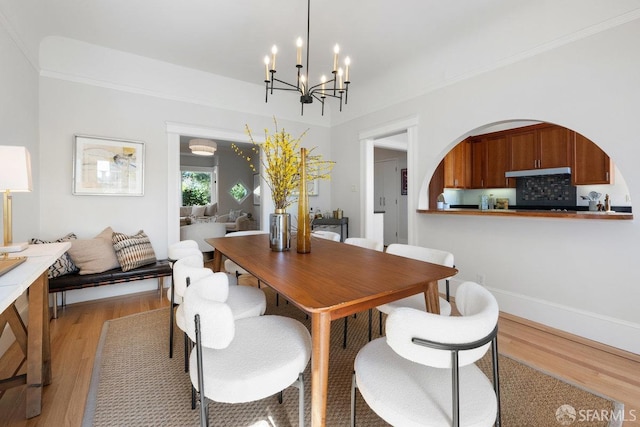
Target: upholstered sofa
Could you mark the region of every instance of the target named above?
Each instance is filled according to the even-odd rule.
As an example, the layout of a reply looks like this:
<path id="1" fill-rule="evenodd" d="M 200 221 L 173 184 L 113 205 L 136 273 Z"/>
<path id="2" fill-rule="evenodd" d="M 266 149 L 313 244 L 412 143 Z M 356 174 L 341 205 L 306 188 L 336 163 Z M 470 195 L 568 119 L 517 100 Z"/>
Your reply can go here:
<path id="1" fill-rule="evenodd" d="M 202 206 L 180 206 L 180 225 L 186 225 L 197 222 L 215 222 L 215 217 L 216 217 L 218 208 L 217 203 L 215 203 Z"/>

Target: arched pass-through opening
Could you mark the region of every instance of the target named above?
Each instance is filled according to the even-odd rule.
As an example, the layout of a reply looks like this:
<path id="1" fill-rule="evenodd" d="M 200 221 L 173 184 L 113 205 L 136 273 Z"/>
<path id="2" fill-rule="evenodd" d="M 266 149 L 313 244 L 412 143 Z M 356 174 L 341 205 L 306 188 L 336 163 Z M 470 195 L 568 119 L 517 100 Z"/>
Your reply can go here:
<path id="1" fill-rule="evenodd" d="M 465 209 L 503 209 L 565 211 L 593 211 L 609 209 L 616 212 L 631 213 L 631 202 L 626 182 L 612 159 L 593 141 L 573 130 L 554 124 L 536 121 L 508 121 L 479 127 L 452 144 L 452 148 L 442 160 L 429 181 L 428 193 L 421 193 L 421 197 L 428 197 L 429 210 L 447 207 Z M 420 206 L 425 206 L 426 200 L 420 200 Z M 439 199 L 445 203 L 438 205 Z"/>

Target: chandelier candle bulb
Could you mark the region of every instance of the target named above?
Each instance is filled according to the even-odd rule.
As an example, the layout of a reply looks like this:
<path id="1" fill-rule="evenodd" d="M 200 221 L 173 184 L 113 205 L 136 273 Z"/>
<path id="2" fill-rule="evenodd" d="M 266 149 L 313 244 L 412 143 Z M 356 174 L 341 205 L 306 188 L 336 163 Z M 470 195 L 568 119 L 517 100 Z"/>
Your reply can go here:
<path id="1" fill-rule="evenodd" d="M 276 69 L 276 62 L 277 46 L 275 45 L 274 44 L 271 50 L 272 55 L 272 59 L 271 70 L 275 71 Z"/>
<path id="2" fill-rule="evenodd" d="M 351 58 L 347 57 L 345 59 L 345 83 L 349 83 L 349 73 L 350 59 Z"/>
<path id="3" fill-rule="evenodd" d="M 298 37 L 297 42 L 296 40 L 297 52 L 297 61 L 296 63 L 298 67 L 302 67 L 302 45 L 303 43 L 302 38 Z"/>
<path id="4" fill-rule="evenodd" d="M 333 71 L 336 72 L 338 67 L 338 62 L 339 46 L 337 43 L 334 47 L 334 58 Z"/>
<path id="5" fill-rule="evenodd" d="M 338 69 L 339 85 L 339 89 L 342 91 L 344 89 L 343 78 L 343 69 L 341 68 Z"/>
<path id="6" fill-rule="evenodd" d="M 265 68 L 265 82 L 269 82 L 270 81 L 269 72 L 269 65 L 270 61 L 268 56 L 265 56 L 264 60 Z"/>
<path id="7" fill-rule="evenodd" d="M 322 75 L 321 78 L 321 89 L 322 95 L 324 98 L 325 88 L 326 82 L 327 80 L 325 75 Z"/>

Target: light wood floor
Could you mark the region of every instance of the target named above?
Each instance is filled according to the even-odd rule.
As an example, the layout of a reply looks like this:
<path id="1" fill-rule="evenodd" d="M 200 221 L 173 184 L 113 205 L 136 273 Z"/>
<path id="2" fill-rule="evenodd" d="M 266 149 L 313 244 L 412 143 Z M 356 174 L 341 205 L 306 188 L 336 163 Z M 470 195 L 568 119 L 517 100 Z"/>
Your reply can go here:
<path id="1" fill-rule="evenodd" d="M 103 324 L 106 320 L 167 306 L 166 298 L 160 297 L 157 291 L 72 305 L 60 312 L 59 318 L 51 321 L 51 332 L 53 363 L 53 382 L 44 390 L 42 415 L 25 421 L 24 386 L 9 390 L 0 399 L 0 426 L 80 426 L 83 414 L 97 345 Z M 506 315 L 500 319 L 499 351 L 574 383 L 621 401 L 625 404 L 626 419 L 639 418 L 634 422 L 625 422 L 625 425 L 640 425 L 640 357 L 576 338 L 566 334 L 521 322 L 516 318 Z M 8 377 L 23 364 L 19 349 L 14 345 L 0 361 L 0 378 Z"/>

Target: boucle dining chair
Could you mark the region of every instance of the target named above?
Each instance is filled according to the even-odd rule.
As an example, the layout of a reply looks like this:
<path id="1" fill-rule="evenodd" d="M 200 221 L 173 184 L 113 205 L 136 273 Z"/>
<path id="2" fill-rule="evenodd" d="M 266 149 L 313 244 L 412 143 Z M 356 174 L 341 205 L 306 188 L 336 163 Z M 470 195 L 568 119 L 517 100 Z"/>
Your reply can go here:
<path id="1" fill-rule="evenodd" d="M 454 267 L 454 257 L 452 253 L 441 250 L 405 244 L 392 244 L 387 247 L 386 252 L 391 254 L 450 267 Z M 421 310 L 426 312 L 426 304 L 424 294 L 421 293 L 382 305 L 376 308 L 380 311 L 379 317 L 380 323 L 380 335 L 382 335 L 382 313 L 388 314 L 397 307 L 409 307 Z M 448 316 L 451 314 L 451 304 L 440 296 L 439 301 L 441 315 Z M 448 279 L 446 279 L 446 285 L 448 290 Z"/>
<path id="2" fill-rule="evenodd" d="M 364 248 L 378 251 L 382 252 L 384 250 L 384 246 L 382 242 L 373 239 L 356 237 L 353 237 L 345 239 L 344 243 Z M 347 342 L 348 316 L 344 318 L 343 341 L 343 348 L 346 348 Z M 369 317 L 369 341 L 371 341 L 372 319 L 372 309 L 369 309 L 368 313 Z M 356 316 L 354 313 L 354 317 Z"/>
<path id="3" fill-rule="evenodd" d="M 169 357 L 172 358 L 173 354 L 174 328 L 174 322 L 175 317 L 174 306 L 180 303 L 176 301 L 175 288 L 173 284 L 175 283 L 173 268 L 176 261 L 182 258 L 193 255 L 198 255 L 203 256 L 196 241 L 192 240 L 183 240 L 168 246 L 168 260 L 172 269 L 171 284 L 167 292 L 167 297 L 170 302 L 171 311 L 170 309 L 169 342 Z"/>
<path id="4" fill-rule="evenodd" d="M 500 403 L 497 338 L 499 310 L 497 302 L 491 293 L 483 287 L 473 282 L 462 283 L 456 293 L 456 304 L 462 316 L 441 316 L 410 308 L 398 308 L 388 315 L 386 327 L 387 335 L 367 343 L 358 353 L 354 362 L 354 374 L 351 391 L 351 426 L 355 427 L 355 389 L 357 388 L 369 407 L 384 420 L 392 425 L 413 426 L 485 426 L 500 425 Z M 493 384 L 474 362 L 483 357 L 492 346 Z"/>
<path id="5" fill-rule="evenodd" d="M 340 242 L 341 240 L 340 234 L 334 232 L 323 230 L 315 230 L 311 232 L 311 235 L 320 238 L 333 241 Z"/>
<path id="6" fill-rule="evenodd" d="M 299 425 L 304 426 L 304 383 L 302 374 L 311 358 L 311 337 L 305 326 L 295 319 L 273 315 L 235 319 L 231 309 L 225 300 L 224 287 L 228 288 L 228 274 L 216 273 L 191 283 L 184 296 L 184 314 L 187 321 L 187 334 L 197 344 L 189 359 L 191 383 L 194 389 L 199 392 L 201 426 L 208 426 L 209 401 L 229 403 L 244 403 L 263 399 L 281 392 L 292 385 L 299 389 Z"/>
<path id="7" fill-rule="evenodd" d="M 228 288 L 226 301 L 232 311 L 234 318 L 239 319 L 243 318 L 264 315 L 266 308 L 266 297 L 263 291 L 254 287 L 249 286 L 227 285 Z M 176 283 L 176 294 L 182 299 L 185 291 L 191 283 L 203 277 L 209 277 L 215 274 L 212 270 L 204 267 L 202 259 L 193 256 L 181 259 L 176 262 L 174 267 L 174 271 Z M 176 325 L 184 332 L 186 328 L 186 322 L 183 310 L 183 304 L 180 304 L 176 310 Z M 185 370 L 188 369 L 187 358 L 190 349 L 190 345 L 185 334 Z"/>
<path id="8" fill-rule="evenodd" d="M 242 274 L 250 275 L 250 273 L 231 260 L 227 259 L 224 262 L 224 270 L 228 273 L 235 275 L 236 281 Z M 229 233 L 224 236 L 227 237 L 237 237 L 251 235 L 264 234 L 268 234 L 268 231 L 256 230 L 244 230 L 246 231 L 241 231 Z M 258 287 L 260 287 L 260 281 L 258 281 Z"/>

